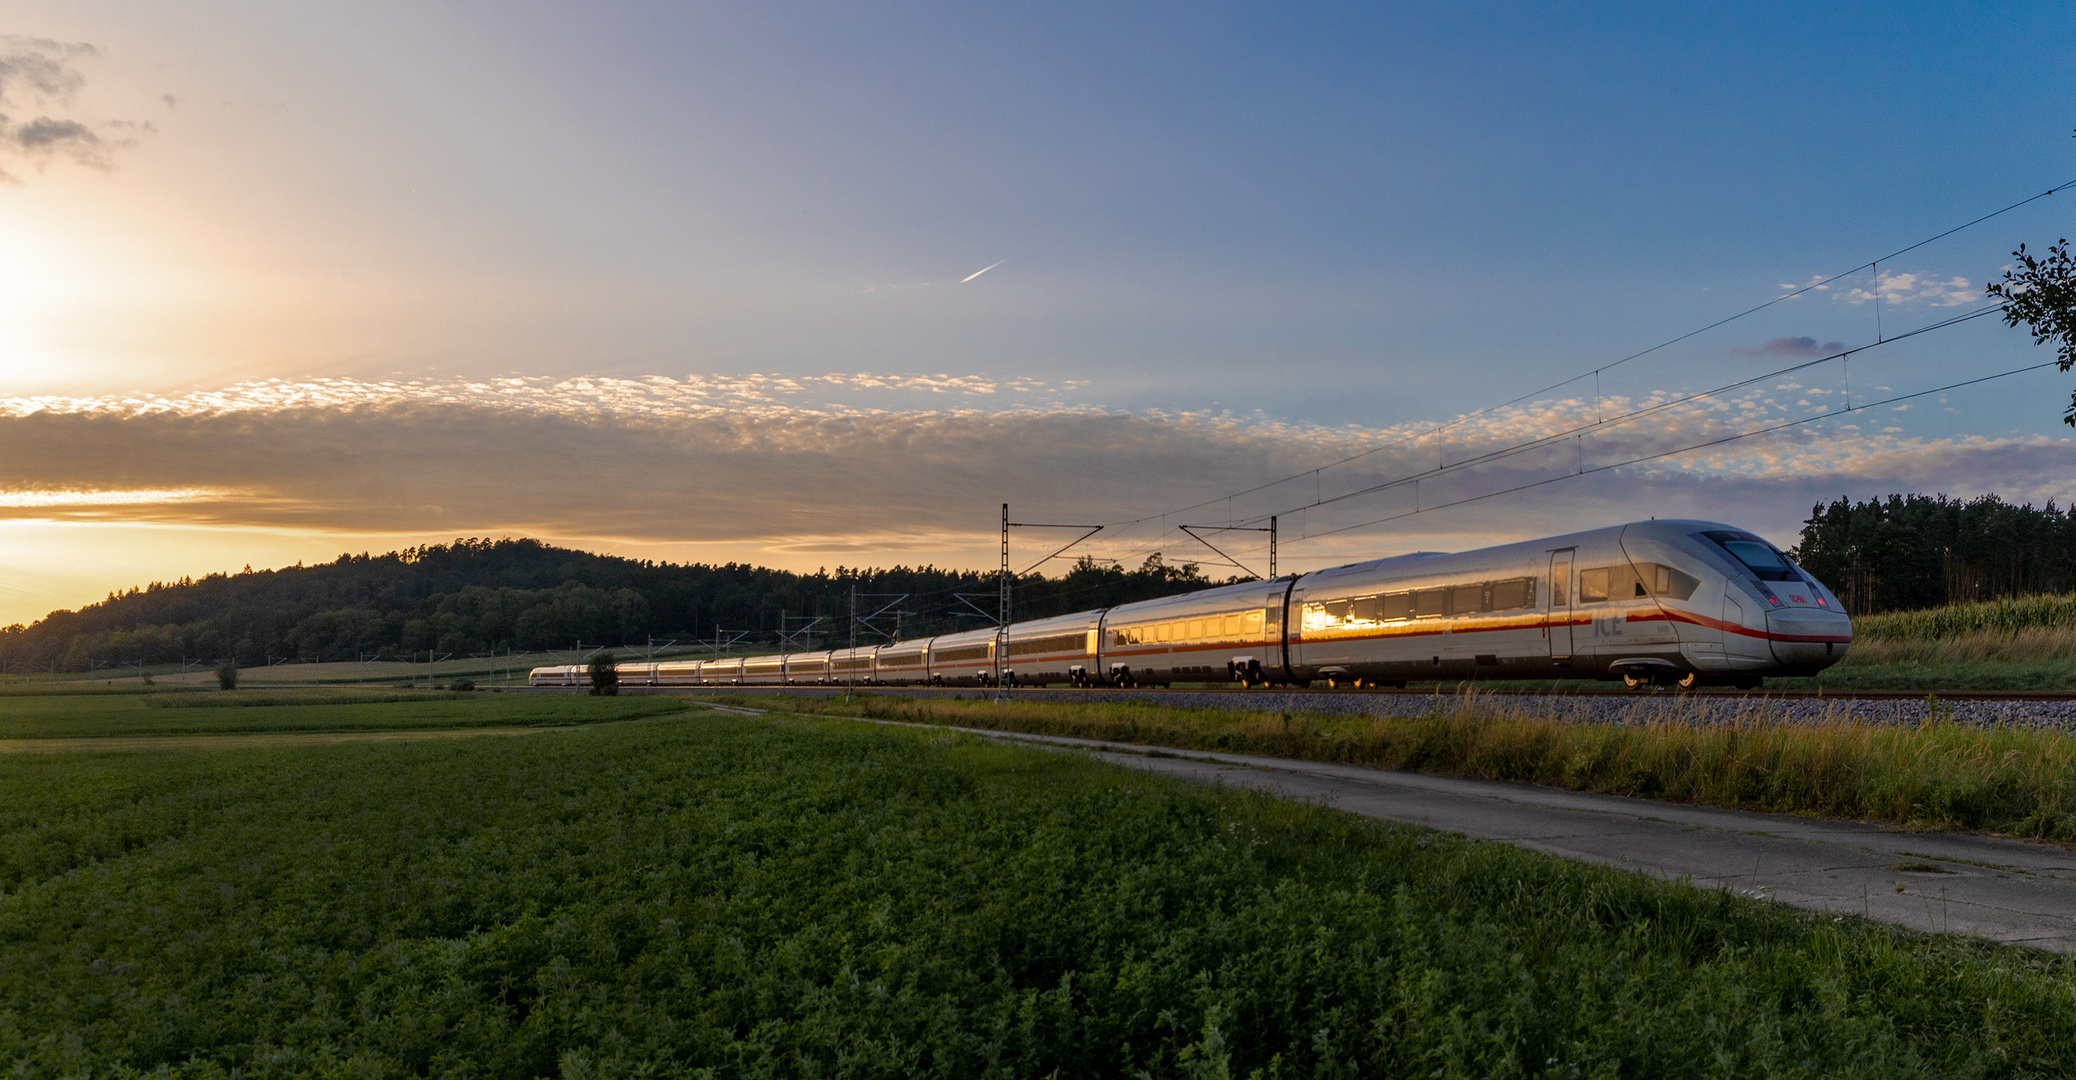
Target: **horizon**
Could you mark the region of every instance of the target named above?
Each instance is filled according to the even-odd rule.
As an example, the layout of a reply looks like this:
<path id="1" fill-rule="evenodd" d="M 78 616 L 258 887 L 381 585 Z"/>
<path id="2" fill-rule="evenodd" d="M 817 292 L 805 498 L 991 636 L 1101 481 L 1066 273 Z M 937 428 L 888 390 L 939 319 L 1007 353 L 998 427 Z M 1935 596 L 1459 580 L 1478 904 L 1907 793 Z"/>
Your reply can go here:
<path id="1" fill-rule="evenodd" d="M 973 11 L 923 4 L 731 10 L 458 2 L 291 9 L 227 0 L 182 9 L 30 1 L 0 31 L 0 400 L 0 626 L 82 607 L 130 584 L 488 535 L 642 559 L 802 570 L 835 562 L 994 566 L 1000 503 L 1019 521 L 1107 525 L 1081 552 L 1133 565 L 1148 552 L 1219 566 L 1179 525 L 1253 527 L 1278 514 L 1284 571 L 1431 549 L 1460 550 L 1654 516 L 1722 519 L 1790 547 L 1810 506 L 1911 492 L 2066 505 L 2076 498 L 2076 448 L 2060 421 L 2069 377 L 2048 370 L 1937 390 L 2052 359 L 1994 316 L 1910 335 L 1978 310 L 2015 250 L 2073 234 L 2066 182 L 2076 175 L 2076 109 L 2056 11 L 1961 12 L 1931 4 L 1681 13 L 1616 3 L 1532 13 L 1494 6 Z M 1259 571 L 1266 540 L 1235 531 L 1220 546 Z M 1053 533 L 1018 532 L 1014 548 L 1041 555 Z"/>

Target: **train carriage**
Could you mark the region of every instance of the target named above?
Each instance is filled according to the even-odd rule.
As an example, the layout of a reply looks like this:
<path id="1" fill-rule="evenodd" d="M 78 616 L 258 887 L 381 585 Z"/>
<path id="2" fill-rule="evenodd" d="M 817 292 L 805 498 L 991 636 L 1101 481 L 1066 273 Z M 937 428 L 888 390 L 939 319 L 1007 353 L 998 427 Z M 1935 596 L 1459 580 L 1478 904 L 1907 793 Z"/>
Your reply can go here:
<path id="1" fill-rule="evenodd" d="M 736 657 L 707 661 L 702 664 L 701 673 L 701 684 L 706 685 L 739 685 L 742 681 L 743 658 Z"/>
<path id="2" fill-rule="evenodd" d="M 958 686 L 991 684 L 995 677 L 995 659 L 996 629 L 990 628 L 941 636 L 931 639 L 928 651 L 929 682 L 935 685 Z"/>
<path id="3" fill-rule="evenodd" d="M 834 650 L 829 655 L 829 678 L 832 683 L 844 685 L 870 685 L 874 672 L 874 657 L 878 647 L 864 646 Z"/>
<path id="4" fill-rule="evenodd" d="M 1549 655 L 1543 605 L 1547 591 L 1536 568 L 1539 552 L 1502 548 L 1456 556 L 1417 554 L 1351 565 L 1308 575 L 1293 584 L 1289 598 L 1288 665 L 1298 681 L 1323 680 L 1332 685 L 1392 682 L 1399 684 L 1410 678 L 1505 677 L 1521 670 L 1547 668 Z"/>
<path id="5" fill-rule="evenodd" d="M 572 687 L 586 684 L 584 669 L 580 666 L 572 665 L 550 665 L 532 668 L 529 672 L 528 682 L 529 686 Z"/>
<path id="6" fill-rule="evenodd" d="M 765 655 L 744 658 L 742 665 L 741 685 L 782 685 L 785 681 L 785 657 L 781 655 Z"/>
<path id="7" fill-rule="evenodd" d="M 785 658 L 784 682 L 790 685 L 822 685 L 830 682 L 830 651 L 788 654 Z"/>
<path id="8" fill-rule="evenodd" d="M 1281 663 L 1273 632 L 1289 587 L 1286 579 L 1271 583 L 1253 582 L 1120 606 L 1104 612 L 1100 627 L 1100 670 L 1108 681 L 1124 685 L 1182 682 L 1266 681 Z"/>
<path id="9" fill-rule="evenodd" d="M 876 685 L 902 686 L 928 683 L 930 674 L 928 661 L 931 638 L 901 641 L 879 647 L 873 660 L 869 683 Z"/>
<path id="10" fill-rule="evenodd" d="M 657 669 L 659 665 L 653 662 L 616 663 L 615 670 L 620 685 L 653 687 L 659 685 Z"/>
<path id="11" fill-rule="evenodd" d="M 699 668 L 703 662 L 695 660 L 661 661 L 656 664 L 656 685 L 665 687 L 676 686 L 693 686 L 699 683 Z"/>
<path id="12" fill-rule="evenodd" d="M 1008 685 L 1044 685 L 1050 683 L 1085 685 L 1094 681 L 1098 666 L 1100 625 L 1103 612 L 1097 611 L 1014 624 L 1009 627 L 1003 677 Z"/>

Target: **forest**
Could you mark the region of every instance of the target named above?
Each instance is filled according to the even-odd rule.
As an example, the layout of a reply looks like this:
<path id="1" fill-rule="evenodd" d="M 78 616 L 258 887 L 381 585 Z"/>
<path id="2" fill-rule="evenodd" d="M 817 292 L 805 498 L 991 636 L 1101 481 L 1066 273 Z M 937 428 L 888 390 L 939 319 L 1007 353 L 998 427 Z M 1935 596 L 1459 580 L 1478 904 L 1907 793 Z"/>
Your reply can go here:
<path id="1" fill-rule="evenodd" d="M 2044 508 L 2006 503 L 1993 494 L 1965 500 L 1916 493 L 1854 503 L 1845 498 L 1813 507 L 1793 556 L 1808 570 L 1837 593 L 1854 615 L 1915 610 L 1952 603 L 2076 591 L 2076 511 L 2059 511 L 2051 500 Z"/>
<path id="2" fill-rule="evenodd" d="M 555 547 L 535 539 L 465 539 L 377 555 L 343 554 L 331 563 L 158 582 L 111 594 L 101 603 L 51 614 L 32 625 L 0 628 L 0 673 L 233 659 L 245 667 L 280 660 L 349 660 L 433 651 L 462 655 L 572 647 L 577 642 L 618 646 L 740 638 L 743 646 L 777 646 L 781 631 L 795 635 L 786 647 L 807 647 L 799 629 L 821 618 L 808 633 L 816 647 L 848 644 L 852 590 L 860 617 L 878 614 L 858 627 L 859 645 L 988 625 L 999 604 L 997 574 L 931 567 L 827 570 L 804 574 L 752 566 L 658 563 Z M 1206 577 L 1196 564 L 1169 565 L 1156 553 L 1134 571 L 1084 558 L 1062 577 L 1022 576 L 1012 584 L 1013 618 L 1030 619 L 1226 584 Z"/>

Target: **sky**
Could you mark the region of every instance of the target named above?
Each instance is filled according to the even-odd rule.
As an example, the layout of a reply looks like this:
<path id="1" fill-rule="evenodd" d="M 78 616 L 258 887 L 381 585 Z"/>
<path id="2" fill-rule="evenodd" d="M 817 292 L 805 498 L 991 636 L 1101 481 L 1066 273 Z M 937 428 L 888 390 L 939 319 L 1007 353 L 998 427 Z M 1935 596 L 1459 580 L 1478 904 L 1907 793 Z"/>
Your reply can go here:
<path id="1" fill-rule="evenodd" d="M 0 625 L 137 584 L 473 536 L 526 536 L 646 558 L 816 566 L 994 564 L 1001 503 L 1021 522 L 1106 525 L 1080 552 L 1133 564 L 1151 553 L 1265 572 L 1266 533 L 1214 532 L 1219 555 L 1177 527 L 1278 524 L 1282 572 L 1416 550 L 1455 550 L 1658 515 L 1727 520 L 1789 545 L 1815 502 L 1914 491 L 2076 500 L 2076 433 L 2060 422 L 2072 378 L 2048 368 L 1940 390 L 2052 359 L 1993 315 L 1910 334 L 1979 310 L 2016 249 L 2074 234 L 2076 189 L 2042 197 L 1919 247 L 1911 246 L 2076 179 L 2076 55 L 2070 6 L 1517 4 L 1125 5 L 119 2 L 3 0 L 0 35 Z M 1056 531 L 1016 531 L 1016 569 L 1050 551 Z"/>

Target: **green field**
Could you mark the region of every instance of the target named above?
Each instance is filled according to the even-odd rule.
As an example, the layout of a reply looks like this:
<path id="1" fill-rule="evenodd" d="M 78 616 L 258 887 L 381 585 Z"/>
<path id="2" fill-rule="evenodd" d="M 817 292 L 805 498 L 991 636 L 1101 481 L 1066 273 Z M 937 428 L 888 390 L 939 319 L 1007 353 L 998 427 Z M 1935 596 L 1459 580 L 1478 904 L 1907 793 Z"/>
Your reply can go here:
<path id="1" fill-rule="evenodd" d="M 439 695 L 320 691 L 238 691 L 227 694 L 213 692 L 0 694 L 0 740 L 280 732 L 329 732 L 458 729 L 515 726 L 549 726 L 625 720 L 683 711 L 684 703 L 657 697 L 591 697 L 587 695 L 493 694 Z"/>
<path id="2" fill-rule="evenodd" d="M 1257 796 L 1159 780 L 1078 757 L 926 731 L 707 714 L 640 724 L 428 743 L 0 758 L 0 1051 L 13 1075 L 630 1076 L 2052 1076 L 2076 1070 L 2075 964 L 2033 951 L 1923 937 Z"/>

